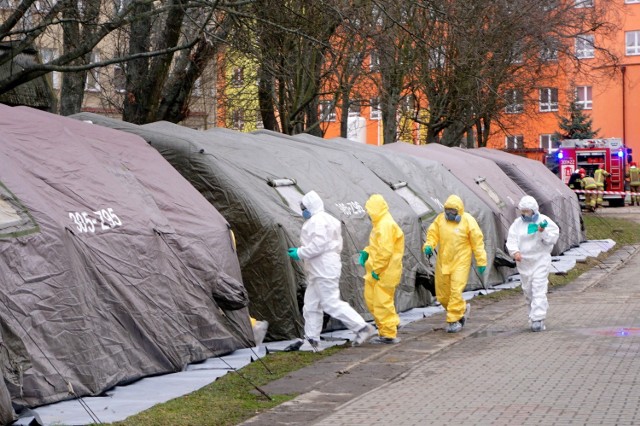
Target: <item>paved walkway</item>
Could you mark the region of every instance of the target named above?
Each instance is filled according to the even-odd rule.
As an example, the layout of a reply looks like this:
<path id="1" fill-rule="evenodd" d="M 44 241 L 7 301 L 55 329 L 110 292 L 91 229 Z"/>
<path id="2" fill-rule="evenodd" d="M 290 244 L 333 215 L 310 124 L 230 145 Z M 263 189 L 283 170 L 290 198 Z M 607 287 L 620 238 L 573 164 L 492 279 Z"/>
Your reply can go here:
<path id="1" fill-rule="evenodd" d="M 531 425 L 597 424 L 616 425 L 640 424 L 640 263 L 640 245 L 620 249 L 605 261 L 568 285 L 549 294 L 550 307 L 546 332 L 532 333 L 528 329 L 524 299 L 517 296 L 496 302 L 480 298 L 472 301 L 471 317 L 462 333 L 451 335 L 443 332 L 444 316 L 438 315 L 410 324 L 401 331 L 402 344 L 389 347 L 370 345 L 348 349 L 262 388 L 270 394 L 296 393 L 301 395 L 293 400 L 247 421 L 251 425 L 298 424 L 335 425 L 452 425 Z"/>

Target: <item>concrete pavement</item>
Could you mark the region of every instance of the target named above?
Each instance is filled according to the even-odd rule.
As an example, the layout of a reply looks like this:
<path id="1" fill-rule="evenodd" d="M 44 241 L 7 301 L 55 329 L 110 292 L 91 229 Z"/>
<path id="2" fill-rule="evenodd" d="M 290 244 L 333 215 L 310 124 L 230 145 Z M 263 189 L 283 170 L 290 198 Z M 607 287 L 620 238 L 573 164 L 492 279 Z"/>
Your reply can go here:
<path id="1" fill-rule="evenodd" d="M 640 246 L 626 246 L 573 282 L 549 294 L 550 307 L 545 333 L 529 332 L 523 296 L 514 296 L 498 301 L 479 298 L 473 299 L 471 316 L 462 333 L 452 335 L 444 332 L 444 313 L 409 324 L 401 330 L 402 343 L 394 346 L 367 345 L 348 349 L 262 388 L 269 394 L 300 394 L 297 398 L 245 422 L 250 425 L 298 424 L 337 425 L 386 425 L 463 424 L 467 425 L 590 424 L 640 424 L 640 250 Z"/>

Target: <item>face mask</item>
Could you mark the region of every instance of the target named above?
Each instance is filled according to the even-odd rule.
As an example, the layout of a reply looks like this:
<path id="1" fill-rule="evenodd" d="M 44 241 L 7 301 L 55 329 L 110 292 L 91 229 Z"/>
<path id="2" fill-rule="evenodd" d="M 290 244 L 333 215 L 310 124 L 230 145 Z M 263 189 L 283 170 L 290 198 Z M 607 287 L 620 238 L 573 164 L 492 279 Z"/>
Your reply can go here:
<path id="1" fill-rule="evenodd" d="M 523 221 L 526 222 L 537 222 L 539 215 L 540 214 L 536 213 L 532 215 L 521 215 Z"/>
<path id="2" fill-rule="evenodd" d="M 303 219 L 308 219 L 312 216 L 309 210 L 306 209 L 302 211 L 302 216 L 305 218 Z"/>
<path id="3" fill-rule="evenodd" d="M 446 220 L 451 221 L 453 221 L 459 223 L 461 219 L 461 216 L 456 213 L 458 212 L 451 212 L 445 211 L 445 216 Z"/>

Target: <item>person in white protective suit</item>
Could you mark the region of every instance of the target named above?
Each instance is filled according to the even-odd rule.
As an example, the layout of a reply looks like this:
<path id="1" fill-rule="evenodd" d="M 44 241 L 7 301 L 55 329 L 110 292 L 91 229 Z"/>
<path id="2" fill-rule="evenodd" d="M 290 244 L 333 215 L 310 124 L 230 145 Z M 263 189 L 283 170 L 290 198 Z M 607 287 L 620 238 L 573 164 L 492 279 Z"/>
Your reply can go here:
<path id="1" fill-rule="evenodd" d="M 302 228 L 300 237 L 301 247 L 288 248 L 288 255 L 295 260 L 303 260 L 305 273 L 307 278 L 307 287 L 305 292 L 303 310 L 305 337 L 314 350 L 318 350 L 323 321 L 323 311 L 332 317 L 342 322 L 350 330 L 356 333 L 352 346 L 357 346 L 365 342 L 376 333 L 376 328 L 369 324 L 347 303 L 340 298 L 339 283 L 341 272 L 341 253 L 343 246 L 340 221 L 335 218 L 325 211 L 323 201 L 315 191 L 311 191 L 303 196 L 301 204 L 302 215 L 306 220 Z"/>
<path id="2" fill-rule="evenodd" d="M 544 320 L 546 319 L 548 304 L 547 296 L 548 280 L 551 264 L 551 251 L 559 236 L 559 228 L 550 218 L 543 214 L 539 213 L 539 207 L 537 201 L 532 196 L 524 196 L 519 203 L 518 207 L 522 216 L 517 218 L 510 227 L 506 244 L 508 252 L 515 260 L 521 279 L 522 289 L 528 304 L 529 319 L 531 330 L 537 332 L 545 330 Z"/>

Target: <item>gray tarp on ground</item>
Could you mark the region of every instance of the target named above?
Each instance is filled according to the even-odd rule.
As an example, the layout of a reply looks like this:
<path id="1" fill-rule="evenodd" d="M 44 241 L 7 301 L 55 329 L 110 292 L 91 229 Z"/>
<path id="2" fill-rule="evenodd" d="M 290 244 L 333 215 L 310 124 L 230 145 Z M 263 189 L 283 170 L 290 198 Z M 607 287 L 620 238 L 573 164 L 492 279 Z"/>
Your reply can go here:
<path id="1" fill-rule="evenodd" d="M 540 207 L 540 211 L 556 222 L 560 228 L 560 237 L 553 250 L 553 255 L 558 255 L 571 248 L 577 246 L 586 239 L 582 225 L 581 209 L 575 193 L 545 166 L 541 162 L 495 149 L 481 148 L 464 151 L 494 161 L 506 174 L 528 194 L 536 198 Z"/>
<path id="2" fill-rule="evenodd" d="M 343 138 L 335 138 L 328 140 L 306 134 L 299 134 L 293 138 L 309 143 L 319 144 L 350 153 L 371 170 L 390 187 L 395 188 L 398 194 L 411 200 L 412 194 L 406 192 L 411 191 L 427 204 L 431 212 L 421 213 L 422 243 L 424 243 L 427 229 L 437 214 L 443 211 L 443 205 L 448 196 L 455 193 L 463 198 L 467 209 L 478 221 L 484 232 L 489 265 L 485 284 L 502 284 L 507 276 L 513 274 L 513 269 L 496 268 L 493 261 L 496 253 L 497 234 L 495 230 L 495 223 L 491 209 L 469 189 L 444 167 L 439 162 L 382 149 L 377 146 L 366 145 Z M 471 270 L 466 290 L 475 290 L 483 287 L 477 272 Z"/>
<path id="3" fill-rule="evenodd" d="M 431 300 L 422 288 L 416 286 L 416 274 L 426 275 L 430 273 L 426 259 L 422 251 L 422 234 L 419 219 L 402 198 L 397 194 L 358 159 L 326 146 L 315 144 L 303 144 L 289 136 L 269 131 L 257 131 L 252 134 L 259 140 L 261 145 L 269 144 L 271 152 L 279 156 L 285 156 L 292 150 L 303 151 L 338 168 L 340 174 L 333 177 L 328 169 L 324 171 L 323 166 L 319 166 L 319 178 L 306 180 L 306 168 L 296 167 L 295 176 L 304 192 L 315 188 L 324 197 L 326 209 L 344 223 L 344 237 L 342 282 L 341 287 L 343 296 L 357 288 L 359 294 L 362 287 L 364 269 L 347 259 L 357 258 L 359 253 L 367 244 L 372 224 L 367 214 L 364 218 L 355 218 L 339 207 L 347 201 L 356 203 L 363 207 L 371 194 L 378 193 L 382 195 L 389 206 L 389 210 L 394 219 L 403 230 L 405 238 L 405 253 L 403 259 L 403 271 L 401 283 L 396 291 L 396 310 L 401 311 L 428 304 Z M 368 315 L 368 311 L 364 305 L 356 309 Z"/>
<path id="4" fill-rule="evenodd" d="M 401 142 L 384 145 L 384 148 L 425 158 L 440 162 L 448 169 L 491 208 L 493 212 L 498 236 L 498 247 L 504 251 L 509 227 L 518 215 L 517 204 L 525 194 L 523 190 L 504 173 L 493 161 L 473 155 L 461 150 L 434 143 L 430 144 L 417 146 Z"/>
<path id="5" fill-rule="evenodd" d="M 143 139 L 129 134 L 22 107 L 0 107 L 0 197 L 5 212 L 0 229 L 0 315 L 3 381 L 15 407 L 31 407 L 70 398 L 68 383 L 78 396 L 97 395 L 116 385 L 127 383 L 145 376 L 180 371 L 184 365 L 254 344 L 246 306 L 248 302 L 226 220 Z M 3 422 L 13 407 L 2 405 Z"/>

